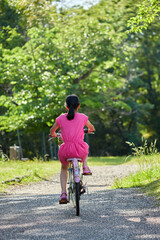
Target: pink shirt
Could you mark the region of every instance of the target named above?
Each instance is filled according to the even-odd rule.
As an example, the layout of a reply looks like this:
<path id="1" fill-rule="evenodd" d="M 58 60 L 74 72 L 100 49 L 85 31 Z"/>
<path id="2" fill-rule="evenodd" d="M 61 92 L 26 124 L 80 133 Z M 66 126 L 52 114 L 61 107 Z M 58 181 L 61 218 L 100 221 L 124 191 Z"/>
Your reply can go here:
<path id="1" fill-rule="evenodd" d="M 84 140 L 84 127 L 86 124 L 88 120 L 88 118 L 85 114 L 79 113 L 75 113 L 74 119 L 70 120 L 67 119 L 67 114 L 63 114 L 59 116 L 56 120 L 56 121 L 58 125 L 61 129 L 62 138 L 65 143 L 68 142 L 74 142 L 72 143 L 80 142 Z"/>
<path id="2" fill-rule="evenodd" d="M 62 164 L 66 165 L 68 164 L 67 159 L 68 158 L 78 157 L 82 159 L 83 162 L 85 160 L 87 156 L 89 151 L 88 152 L 89 147 L 87 143 L 85 142 L 84 141 L 84 127 L 88 121 L 88 117 L 85 115 L 81 113 L 75 113 L 74 119 L 70 120 L 67 119 L 67 114 L 63 114 L 59 116 L 56 120 L 57 124 L 61 128 L 61 132 L 62 138 L 64 142 L 60 147 L 59 152 L 58 151 L 59 158 Z"/>

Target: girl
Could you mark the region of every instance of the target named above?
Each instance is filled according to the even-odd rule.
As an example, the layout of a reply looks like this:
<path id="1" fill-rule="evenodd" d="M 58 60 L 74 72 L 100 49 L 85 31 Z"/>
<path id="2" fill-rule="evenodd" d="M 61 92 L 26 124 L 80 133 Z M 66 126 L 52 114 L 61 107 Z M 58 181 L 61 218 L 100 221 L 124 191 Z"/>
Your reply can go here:
<path id="1" fill-rule="evenodd" d="M 56 120 L 50 131 L 50 135 L 53 137 L 57 137 L 57 136 L 55 132 L 60 126 L 61 131 L 62 139 L 64 143 L 60 145 L 59 151 L 58 153 L 59 159 L 62 165 L 61 168 L 60 179 L 62 191 L 59 202 L 60 204 L 65 203 L 67 203 L 67 195 L 66 191 L 67 177 L 68 162 L 66 160 L 69 158 L 78 157 L 76 158 L 81 158 L 83 163 L 83 173 L 86 175 L 90 175 L 92 174 L 88 166 L 87 165 L 87 159 L 89 151 L 89 147 L 87 143 L 85 142 L 84 141 L 84 128 L 85 124 L 88 128 L 90 133 L 91 132 L 96 130 L 89 120 L 87 116 L 81 113 L 77 113 L 80 106 L 79 98 L 75 95 L 69 95 L 66 99 L 66 108 L 68 112 L 69 113 L 60 115 Z"/>

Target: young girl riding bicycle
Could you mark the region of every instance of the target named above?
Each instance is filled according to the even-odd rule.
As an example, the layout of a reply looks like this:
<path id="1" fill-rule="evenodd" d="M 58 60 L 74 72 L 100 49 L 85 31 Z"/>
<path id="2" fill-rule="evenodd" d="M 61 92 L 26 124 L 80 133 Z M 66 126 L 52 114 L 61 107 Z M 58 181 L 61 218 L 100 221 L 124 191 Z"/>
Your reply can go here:
<path id="1" fill-rule="evenodd" d="M 75 158 L 73 157 L 81 158 L 81 162 L 83 162 L 83 174 L 87 175 L 91 175 L 92 174 L 88 166 L 87 165 L 87 159 L 89 151 L 89 147 L 87 143 L 85 142 L 84 141 L 84 126 L 86 125 L 89 129 L 88 133 L 91 132 L 96 131 L 94 127 L 88 119 L 88 118 L 85 114 L 79 113 L 78 112 L 79 106 L 80 108 L 80 103 L 78 97 L 75 95 L 69 95 L 66 99 L 66 107 L 68 111 L 68 113 L 67 114 L 63 114 L 58 117 L 50 130 L 50 136 L 55 137 L 57 137 L 56 132 L 56 131 L 59 127 L 61 130 L 61 134 L 63 142 L 60 146 L 58 154 L 61 165 L 60 181 L 61 183 L 62 192 L 60 196 L 60 200 L 59 203 L 67 203 L 67 195 L 66 191 L 67 179 L 67 171 L 69 162 L 67 162 L 68 157 L 69 158 Z"/>

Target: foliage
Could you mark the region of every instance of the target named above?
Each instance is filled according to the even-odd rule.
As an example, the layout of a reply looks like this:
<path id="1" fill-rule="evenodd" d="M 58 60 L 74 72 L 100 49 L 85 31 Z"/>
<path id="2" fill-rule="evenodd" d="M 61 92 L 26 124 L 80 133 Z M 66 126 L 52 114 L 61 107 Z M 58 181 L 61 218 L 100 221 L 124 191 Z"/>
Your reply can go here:
<path id="1" fill-rule="evenodd" d="M 113 187 L 118 188 L 122 188 L 139 187 L 143 187 L 149 184 L 150 183 L 155 181 L 159 179 L 160 171 L 160 166 L 153 166 L 155 167 L 148 168 L 144 170 L 141 170 L 134 174 L 132 174 L 127 177 L 123 179 L 116 179 L 114 183 Z"/>
<path id="2" fill-rule="evenodd" d="M 3 152 L 2 147 L 0 144 L 0 161 L 8 161 L 9 159 L 7 155 Z"/>
<path id="3" fill-rule="evenodd" d="M 137 33 L 138 32 L 142 32 L 143 29 L 147 29 L 150 23 L 151 24 L 158 16 L 159 18 L 160 8 L 160 4 L 159 0 L 142 0 L 141 3 L 138 4 L 138 13 L 133 17 L 128 20 L 128 25 L 130 28 L 129 32 L 133 32 Z"/>
<path id="4" fill-rule="evenodd" d="M 16 8 L 14 6 L 12 7 L 7 0 L 1 0 L 0 5 L 0 28 L 2 31 L 3 27 L 11 26 L 9 27 L 14 28 L 18 23 L 20 19 L 19 20 L 19 15 L 20 14 L 16 13 Z"/>
<path id="5" fill-rule="evenodd" d="M 138 187 L 144 193 L 153 197 L 153 196 L 160 200 L 160 184 L 159 186 L 160 180 L 159 178 L 160 174 L 160 155 L 158 154 L 154 155 L 151 155 L 149 159 L 148 159 L 150 162 L 150 167 L 144 168 L 144 165 L 140 170 L 133 174 L 131 174 L 128 176 L 122 179 L 115 179 L 114 183 L 112 187 L 113 188 L 129 188 Z"/>
<path id="6" fill-rule="evenodd" d="M 33 136 L 39 131 L 49 132 L 49 128 L 57 116 L 65 111 L 64 104 L 65 97 L 72 93 L 79 95 L 81 102 L 81 111 L 87 114 L 96 127 L 96 138 L 89 137 L 91 154 L 96 155 L 123 155 L 130 150 L 125 141 L 134 142 L 137 146 L 141 145 L 141 135 L 147 136 L 152 139 L 158 139 L 160 132 L 158 123 L 160 118 L 159 71 L 159 24 L 154 20 L 143 34 L 130 32 L 126 35 L 127 28 L 126 22 L 137 13 L 137 1 L 130 0 L 116 1 L 105 0 L 87 10 L 78 8 L 56 11 L 55 7 L 49 0 L 33 1 L 5 1 L 0 6 L 0 18 L 4 20 L 0 22 L 0 117 L 1 142 L 5 148 L 9 138 L 11 144 L 16 139 L 15 132 L 19 128 L 25 137 L 22 141 L 26 149 L 34 142 Z M 40 138 L 35 139 L 39 155 L 41 151 Z M 34 150 L 31 145 L 32 150 L 27 152 L 31 157 Z M 8 13 L 12 13 L 13 23 L 8 16 Z"/>
<path id="7" fill-rule="evenodd" d="M 98 97 L 100 102 L 96 104 L 94 100 L 98 95 L 99 91 L 103 91 L 107 86 L 116 89 L 116 85 L 121 86 L 120 82 L 124 83 L 121 79 L 116 80 L 113 74 L 109 74 L 108 79 L 100 79 L 96 72 L 107 71 L 107 59 L 114 54 L 111 48 L 111 41 L 105 35 L 110 33 L 109 26 L 106 31 L 106 25 L 110 25 L 107 22 L 104 26 L 105 17 L 102 24 L 100 19 L 93 18 L 91 14 L 89 18 L 84 10 L 77 10 L 76 14 L 70 17 L 70 12 L 63 13 L 62 20 L 65 16 L 66 25 L 59 27 L 58 23 L 54 28 L 46 27 L 35 27 L 28 30 L 29 41 L 22 47 L 17 47 L 10 51 L 4 49 L 2 58 L 3 63 L 6 67 L 3 74 L 3 79 L 8 79 L 10 83 L 11 95 L 7 96 L 1 95 L 1 101 L 8 110 L 2 118 L 2 129 L 15 130 L 18 126 L 23 128 L 30 126 L 30 122 L 35 125 L 40 123 L 39 118 L 44 126 L 44 121 L 50 125 L 51 117 L 54 118 L 53 113 L 59 113 L 61 109 L 57 108 L 57 103 L 61 106 L 67 93 L 72 92 L 82 93 L 82 106 L 87 105 L 92 108 L 98 108 L 104 106 L 100 103 L 102 97 Z M 123 102 L 115 103 L 109 99 L 109 101 L 115 105 L 115 108 L 119 108 L 122 104 L 125 106 Z M 114 62 L 109 64 L 110 69 L 118 61 L 114 58 Z M 96 93 L 93 96 L 90 94 L 91 98 L 88 100 L 88 95 L 92 90 Z M 114 39 L 115 30 L 113 29 L 112 35 Z M 93 72 L 94 78 L 89 78 Z M 66 90 L 62 89 L 65 84 Z M 88 83 L 85 83 L 88 76 Z M 73 24 L 76 26 L 74 29 Z"/>
<path id="8" fill-rule="evenodd" d="M 153 143 L 152 141 L 148 147 L 148 144 L 146 139 L 142 139 L 142 146 L 136 147 L 134 143 L 129 142 L 125 142 L 131 147 L 132 147 L 132 154 L 135 156 L 149 155 L 156 154 L 158 151 L 156 147 L 156 143 L 157 141 L 156 139 Z"/>
<path id="9" fill-rule="evenodd" d="M 54 2 L 51 0 L 31 0 L 33 1 L 26 0 L 20 1 L 22 0 L 10 0 L 9 3 L 11 7 L 15 8 L 16 12 L 17 13 L 21 15 L 21 25 L 24 25 L 27 29 L 32 27 L 47 26 L 53 26 L 55 21 L 57 20 L 57 14 L 55 5 L 51 4 Z"/>
<path id="10" fill-rule="evenodd" d="M 134 143 L 127 142 L 132 149 L 135 161 L 139 164 L 140 168 L 136 173 L 131 174 L 128 176 L 124 178 L 120 179 L 115 179 L 114 183 L 112 187 L 115 188 L 126 188 L 141 187 L 141 190 L 148 194 L 152 196 L 154 196 L 158 199 L 160 199 L 159 177 L 160 175 L 160 156 L 158 152 L 157 153 L 156 143 L 156 139 L 153 143 L 152 141 L 148 147 L 147 140 L 144 140 L 142 146 L 138 147 L 136 147 Z"/>

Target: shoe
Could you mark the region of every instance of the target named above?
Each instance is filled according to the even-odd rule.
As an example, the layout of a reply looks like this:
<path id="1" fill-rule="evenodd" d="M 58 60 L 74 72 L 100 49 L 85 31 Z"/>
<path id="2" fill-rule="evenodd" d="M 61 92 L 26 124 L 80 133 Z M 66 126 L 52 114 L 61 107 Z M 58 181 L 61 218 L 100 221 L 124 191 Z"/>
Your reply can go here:
<path id="1" fill-rule="evenodd" d="M 92 175 L 92 173 L 89 167 L 88 166 L 84 166 L 83 169 L 83 175 Z"/>
<path id="2" fill-rule="evenodd" d="M 67 197 L 67 193 L 66 192 L 62 192 L 62 194 L 60 196 L 59 204 L 67 204 L 68 202 Z"/>

